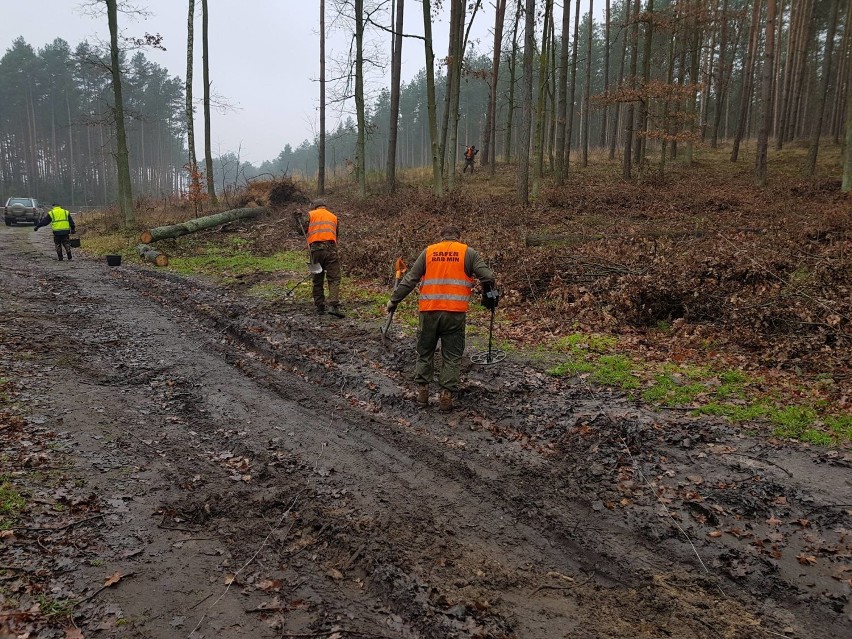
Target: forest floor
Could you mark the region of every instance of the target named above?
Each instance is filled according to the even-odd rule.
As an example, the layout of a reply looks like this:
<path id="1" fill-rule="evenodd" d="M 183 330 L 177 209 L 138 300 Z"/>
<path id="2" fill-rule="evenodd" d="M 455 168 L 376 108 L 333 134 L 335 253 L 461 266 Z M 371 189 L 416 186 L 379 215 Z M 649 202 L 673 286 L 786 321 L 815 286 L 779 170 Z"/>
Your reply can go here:
<path id="1" fill-rule="evenodd" d="M 306 210 L 297 202 L 267 218 L 161 244 L 173 257 L 169 271 L 135 263 L 108 269 L 100 258 L 56 262 L 48 233 L 12 227 L 0 237 L 0 637 L 282 637 L 391 638 L 842 637 L 852 622 L 852 497 L 849 396 L 849 207 L 833 182 L 790 181 L 765 193 L 732 183 L 718 187 L 715 164 L 686 181 L 678 174 L 631 190 L 590 173 L 570 190 L 550 189 L 526 212 L 482 173 L 463 181 L 463 193 L 438 203 L 416 189 L 363 204 L 332 193 L 328 205 L 341 215 L 347 319 L 314 316 L 304 283 L 287 299 L 281 290 L 300 279 L 305 260 L 290 210 Z M 497 346 L 509 356 L 492 367 L 466 363 L 458 410 L 448 415 L 415 407 L 411 385 L 415 300 L 407 300 L 384 346 L 378 330 L 396 256 L 410 262 L 449 220 L 493 263 L 506 296 L 498 312 Z M 93 253 L 127 249 L 129 239 L 86 220 L 83 242 Z M 471 350 L 484 349 L 488 318 L 480 309 L 471 312 Z M 544 235 L 548 246 L 526 246 Z"/>

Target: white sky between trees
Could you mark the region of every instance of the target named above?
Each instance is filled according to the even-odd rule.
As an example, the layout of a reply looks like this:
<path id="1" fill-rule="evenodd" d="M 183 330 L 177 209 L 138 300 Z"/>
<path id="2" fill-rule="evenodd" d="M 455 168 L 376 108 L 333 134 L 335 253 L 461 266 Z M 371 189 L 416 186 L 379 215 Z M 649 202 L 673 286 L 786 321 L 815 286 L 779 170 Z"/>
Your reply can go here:
<path id="1" fill-rule="evenodd" d="M 237 109 L 212 115 L 213 155 L 241 151 L 241 158 L 256 164 L 275 158 L 288 143 L 295 147 L 318 131 L 318 60 L 319 2 L 310 0 L 208 0 L 210 19 L 210 69 L 214 93 Z M 36 50 L 60 36 L 73 48 L 83 40 L 109 42 L 106 16 L 94 17 L 83 11 L 81 0 L 29 0 L 15 3 L 4 1 L 0 26 L 0 46 L 4 53 L 20 35 Z M 167 51 L 145 50 L 146 58 L 168 69 L 170 75 L 185 78 L 187 2 L 179 0 L 134 0 L 134 5 L 150 12 L 147 18 L 119 15 L 119 25 L 126 37 L 160 32 Z M 342 58 L 349 51 L 348 21 L 334 21 L 333 0 L 326 0 L 328 78 L 336 74 L 333 58 Z M 493 0 L 484 0 L 470 35 L 477 50 L 490 56 L 494 13 Z M 412 79 L 424 65 L 423 41 L 409 37 L 403 44 L 403 82 Z M 196 0 L 194 98 L 202 96 L 201 63 L 201 0 Z M 449 11 L 447 6 L 434 22 L 433 33 L 436 60 L 446 55 Z M 405 33 L 422 35 L 422 6 L 419 0 L 407 0 L 405 10 Z M 369 73 L 367 90 L 373 95 L 389 83 L 390 69 Z M 326 118 L 329 130 L 352 113 L 351 103 L 342 112 L 339 106 L 331 107 Z M 370 36 L 389 59 L 390 34 L 374 31 Z M 196 117 L 198 154 L 203 155 L 203 140 L 200 136 L 202 121 L 200 106 Z M 595 0 L 595 20 L 602 20 L 606 0 Z M 558 36 L 563 3 L 557 1 L 555 10 Z M 581 15 L 588 10 L 588 0 L 581 0 Z M 539 12 L 544 0 L 537 0 Z"/>

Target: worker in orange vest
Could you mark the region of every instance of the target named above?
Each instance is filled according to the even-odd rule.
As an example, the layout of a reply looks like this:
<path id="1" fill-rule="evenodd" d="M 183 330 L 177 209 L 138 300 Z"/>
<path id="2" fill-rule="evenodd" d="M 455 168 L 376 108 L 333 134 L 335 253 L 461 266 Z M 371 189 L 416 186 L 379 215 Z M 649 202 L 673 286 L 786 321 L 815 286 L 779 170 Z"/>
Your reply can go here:
<path id="1" fill-rule="evenodd" d="M 341 278 L 341 272 L 337 244 L 339 223 L 337 216 L 328 210 L 324 200 L 318 199 L 312 202 L 311 209 L 308 214 L 307 235 L 307 241 L 309 246 L 311 262 L 322 266 L 322 272 L 313 275 L 313 299 L 319 315 L 327 313 L 341 318 L 345 315 L 340 306 L 339 294 Z M 328 284 L 328 307 L 324 293 L 324 281 L 327 276 Z"/>
<path id="2" fill-rule="evenodd" d="M 434 375 L 434 355 L 439 339 L 441 343 L 442 363 L 439 378 L 440 391 L 439 408 L 443 413 L 453 409 L 453 395 L 458 389 L 461 361 L 465 346 L 466 315 L 475 278 L 481 282 L 483 289 L 483 305 L 490 309 L 495 308 L 499 300 L 494 274 L 477 252 L 459 241 L 459 230 L 451 226 L 442 230 L 440 242 L 429 246 L 423 251 L 394 290 L 385 310 L 390 314 L 404 298 L 420 283 L 419 298 L 419 321 L 420 333 L 417 345 L 418 357 L 415 370 L 415 381 L 417 385 L 416 403 L 427 407 L 429 399 L 429 385 Z"/>
<path id="3" fill-rule="evenodd" d="M 469 167 L 472 174 L 474 171 L 474 162 L 475 158 L 479 151 L 474 145 L 470 146 L 466 147 L 464 154 L 465 164 L 463 168 L 463 173 L 465 173 Z"/>

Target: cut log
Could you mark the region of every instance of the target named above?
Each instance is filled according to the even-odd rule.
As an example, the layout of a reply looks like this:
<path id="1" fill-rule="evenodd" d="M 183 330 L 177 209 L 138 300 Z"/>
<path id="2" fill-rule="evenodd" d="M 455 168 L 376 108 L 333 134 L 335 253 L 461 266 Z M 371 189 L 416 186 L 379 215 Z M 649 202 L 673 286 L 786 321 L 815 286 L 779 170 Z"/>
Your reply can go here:
<path id="1" fill-rule="evenodd" d="M 140 244 L 135 248 L 138 255 L 148 261 L 153 263 L 157 266 L 161 267 L 168 266 L 169 262 L 167 255 L 158 251 L 152 247 L 145 244 Z"/>
<path id="2" fill-rule="evenodd" d="M 177 237 L 213 227 L 237 220 L 252 218 L 267 212 L 267 208 L 261 207 L 255 208 L 241 208 L 193 219 L 182 223 L 145 230 L 141 233 L 140 240 L 144 245 L 163 239 Z"/>

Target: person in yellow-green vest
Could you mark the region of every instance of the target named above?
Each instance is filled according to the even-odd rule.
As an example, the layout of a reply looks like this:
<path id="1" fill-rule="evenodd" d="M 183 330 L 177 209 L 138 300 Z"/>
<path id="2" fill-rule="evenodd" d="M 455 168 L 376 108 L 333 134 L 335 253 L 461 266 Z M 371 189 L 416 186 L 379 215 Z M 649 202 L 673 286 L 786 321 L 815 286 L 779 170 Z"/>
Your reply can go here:
<path id="1" fill-rule="evenodd" d="M 429 386 L 434 374 L 434 356 L 438 341 L 441 341 L 441 357 L 439 409 L 444 413 L 453 409 L 453 394 L 458 390 L 461 362 L 465 346 L 466 315 L 475 278 L 479 280 L 483 289 L 482 303 L 487 309 L 496 308 L 499 298 L 493 272 L 475 250 L 460 242 L 458 229 L 451 226 L 442 230 L 440 242 L 429 246 L 423 251 L 394 290 L 385 310 L 390 314 L 419 282 L 419 323 L 420 333 L 417 344 L 417 360 L 414 380 L 417 385 L 416 404 L 427 407 L 429 398 Z"/>
<path id="2" fill-rule="evenodd" d="M 63 247 L 67 255 L 68 260 L 72 259 L 70 243 L 70 234 L 76 231 L 75 223 L 70 213 L 54 202 L 49 212 L 35 225 L 34 230 L 35 231 L 44 226 L 50 225 L 53 232 L 53 237 L 57 254 L 59 261 L 63 261 Z"/>

